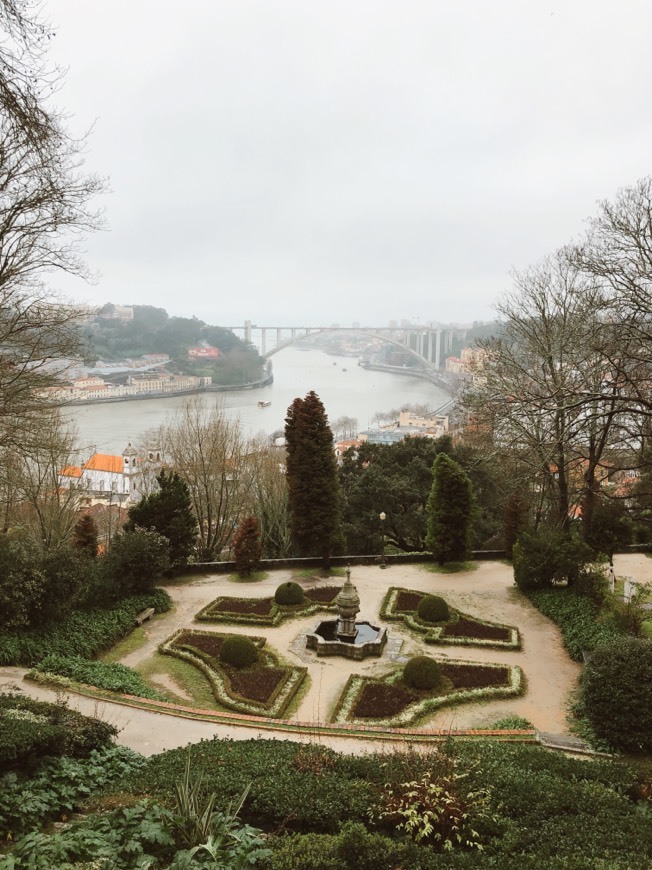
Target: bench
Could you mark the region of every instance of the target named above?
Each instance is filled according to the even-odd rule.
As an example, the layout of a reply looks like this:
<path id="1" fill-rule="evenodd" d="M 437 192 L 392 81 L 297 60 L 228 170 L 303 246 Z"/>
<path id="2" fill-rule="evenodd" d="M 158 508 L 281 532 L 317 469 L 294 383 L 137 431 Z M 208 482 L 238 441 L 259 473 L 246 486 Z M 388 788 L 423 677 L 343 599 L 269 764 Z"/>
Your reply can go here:
<path id="1" fill-rule="evenodd" d="M 142 623 L 149 619 L 155 612 L 155 608 L 151 607 L 144 610 L 137 615 L 134 620 L 135 625 L 138 626 L 142 625 Z"/>

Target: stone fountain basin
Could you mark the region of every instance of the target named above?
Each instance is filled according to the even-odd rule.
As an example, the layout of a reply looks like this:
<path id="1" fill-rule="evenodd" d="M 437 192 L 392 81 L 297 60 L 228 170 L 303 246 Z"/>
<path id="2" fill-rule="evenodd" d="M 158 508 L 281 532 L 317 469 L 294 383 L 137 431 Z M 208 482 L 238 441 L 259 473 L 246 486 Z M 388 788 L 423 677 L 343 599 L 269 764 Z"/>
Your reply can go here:
<path id="1" fill-rule="evenodd" d="M 377 626 L 365 621 L 355 623 L 357 632 L 354 638 L 337 637 L 337 627 L 339 619 L 321 621 L 312 632 L 306 636 L 306 647 L 317 652 L 318 656 L 338 655 L 357 660 L 361 660 L 369 656 L 381 656 L 387 639 L 387 629 Z"/>

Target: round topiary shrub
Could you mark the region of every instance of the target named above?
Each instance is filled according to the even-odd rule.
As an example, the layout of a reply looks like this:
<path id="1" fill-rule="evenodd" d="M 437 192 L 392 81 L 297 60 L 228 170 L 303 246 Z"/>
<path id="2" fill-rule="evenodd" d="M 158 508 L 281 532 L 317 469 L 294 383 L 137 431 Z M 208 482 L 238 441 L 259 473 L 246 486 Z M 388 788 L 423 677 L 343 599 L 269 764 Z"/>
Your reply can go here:
<path id="1" fill-rule="evenodd" d="M 426 656 L 415 656 L 408 661 L 405 666 L 403 672 L 403 680 L 409 687 L 419 690 L 430 690 L 440 688 L 443 684 L 443 677 L 438 663 L 434 660 Z"/>
<path id="2" fill-rule="evenodd" d="M 602 644 L 595 649 L 582 674 L 580 704 L 596 735 L 615 748 L 632 752 L 652 752 L 652 641 L 631 637 L 613 639 Z"/>
<path id="3" fill-rule="evenodd" d="M 426 622 L 433 623 L 449 620 L 450 614 L 448 606 L 445 600 L 439 596 L 431 595 L 426 595 L 419 603 L 417 609 L 417 614 L 419 618 Z"/>
<path id="4" fill-rule="evenodd" d="M 303 603 L 305 599 L 303 590 L 299 584 L 292 581 L 288 581 L 278 586 L 275 593 L 275 602 L 282 606 L 293 606 Z"/>
<path id="5" fill-rule="evenodd" d="M 255 644 L 250 638 L 240 635 L 235 635 L 225 638 L 221 646 L 219 653 L 220 661 L 238 668 L 248 667 L 256 662 L 258 658 L 258 650 Z"/>

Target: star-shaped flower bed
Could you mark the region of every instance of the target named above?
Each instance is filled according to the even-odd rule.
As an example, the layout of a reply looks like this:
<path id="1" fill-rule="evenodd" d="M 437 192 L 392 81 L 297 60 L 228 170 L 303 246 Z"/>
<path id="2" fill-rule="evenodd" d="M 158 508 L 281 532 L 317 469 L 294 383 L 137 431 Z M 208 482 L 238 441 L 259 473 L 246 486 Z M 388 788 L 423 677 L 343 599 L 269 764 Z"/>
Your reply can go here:
<path id="1" fill-rule="evenodd" d="M 333 719 L 337 723 L 372 724 L 394 727 L 409 725 L 440 708 L 474 700 L 483 700 L 520 695 L 524 690 L 523 674 L 519 667 L 494 664 L 479 664 L 467 662 L 446 660 L 437 662 L 445 679 L 443 687 L 437 690 L 416 690 L 407 685 L 402 678 L 402 669 L 382 678 L 375 678 L 352 675 L 347 682 L 338 702 Z"/>
<path id="2" fill-rule="evenodd" d="M 195 617 L 198 621 L 211 622 L 224 622 L 255 625 L 276 626 L 285 620 L 298 616 L 305 616 L 320 611 L 336 611 L 335 599 L 341 588 L 330 586 L 304 590 L 305 602 L 292 606 L 282 606 L 277 604 L 273 597 L 253 598 L 219 597 L 202 609 Z"/>
<path id="3" fill-rule="evenodd" d="M 228 635 L 221 633 L 181 629 L 159 647 L 161 653 L 174 656 L 192 664 L 206 675 L 218 702 L 228 708 L 241 713 L 280 718 L 306 677 L 307 669 L 279 664 L 277 657 L 272 653 L 263 649 L 266 639 L 262 637 L 250 637 L 259 649 L 259 660 L 248 668 L 237 668 L 219 661 L 220 647 Z"/>
<path id="4" fill-rule="evenodd" d="M 451 608 L 449 620 L 431 624 L 418 617 L 417 610 L 420 603 L 429 593 L 397 587 L 391 587 L 384 598 L 381 610 L 381 618 L 386 620 L 401 621 L 409 628 L 422 635 L 424 643 L 490 647 L 500 649 L 520 649 L 520 637 L 517 629 L 510 626 L 479 619 Z"/>

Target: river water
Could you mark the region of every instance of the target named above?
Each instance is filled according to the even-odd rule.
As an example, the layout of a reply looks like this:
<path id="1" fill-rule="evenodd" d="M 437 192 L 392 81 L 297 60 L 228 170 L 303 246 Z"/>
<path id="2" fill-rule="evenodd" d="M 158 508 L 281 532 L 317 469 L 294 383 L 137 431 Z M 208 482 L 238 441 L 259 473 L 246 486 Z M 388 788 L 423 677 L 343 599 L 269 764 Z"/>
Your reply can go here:
<path id="1" fill-rule="evenodd" d="M 443 390 L 425 380 L 408 376 L 366 370 L 359 367 L 356 358 L 330 355 L 320 350 L 300 350 L 291 346 L 273 357 L 274 383 L 256 390 L 198 394 L 195 398 L 209 406 L 221 403 L 229 416 L 239 419 L 246 434 L 271 433 L 283 429 L 287 409 L 295 398 L 313 390 L 320 396 L 331 422 L 342 416 L 357 418 L 360 430 L 372 427 L 371 420 L 376 413 L 399 407 L 406 403 L 427 405 L 433 410 L 444 404 L 449 397 Z M 75 406 L 66 409 L 66 417 L 76 425 L 79 435 L 79 445 L 85 455 L 92 450 L 113 454 L 120 454 L 129 442 L 138 443 L 147 432 L 154 430 L 171 418 L 189 397 L 166 398 Z M 258 401 L 271 401 L 271 406 L 262 409 L 257 406 Z"/>

